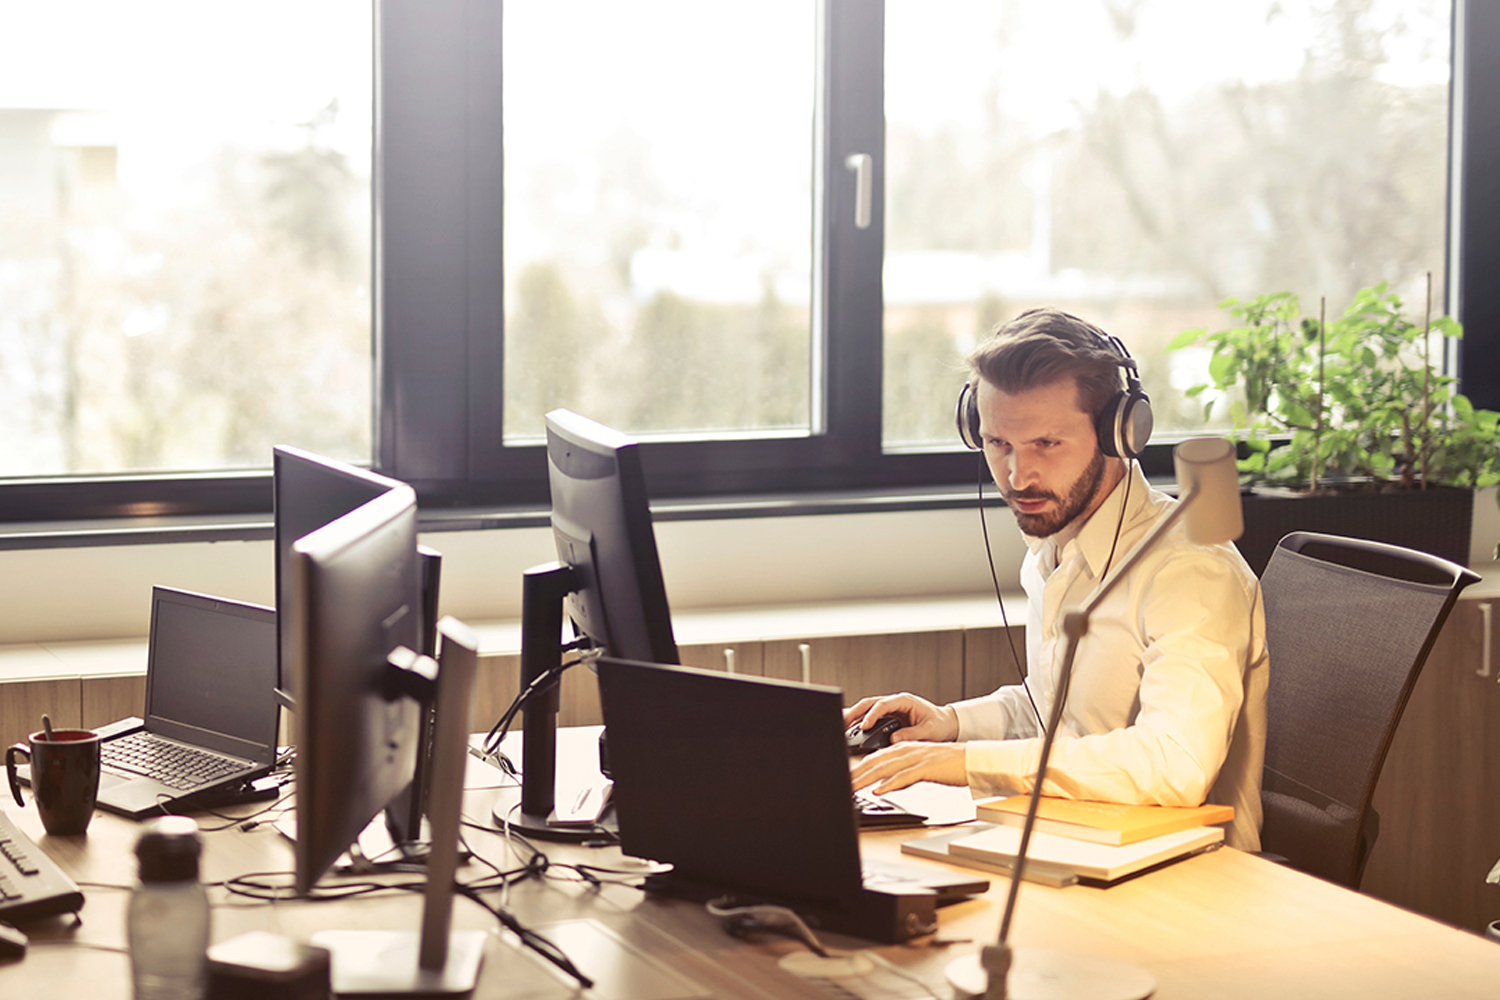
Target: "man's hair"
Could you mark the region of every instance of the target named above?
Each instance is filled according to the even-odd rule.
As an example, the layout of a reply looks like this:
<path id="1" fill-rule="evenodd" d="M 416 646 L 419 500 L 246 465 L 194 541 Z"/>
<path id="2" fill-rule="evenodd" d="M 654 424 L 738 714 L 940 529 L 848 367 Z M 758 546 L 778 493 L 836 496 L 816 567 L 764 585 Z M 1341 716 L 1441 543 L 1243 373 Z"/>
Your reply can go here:
<path id="1" fill-rule="evenodd" d="M 1013 394 L 1052 384 L 1070 376 L 1076 379 L 1079 409 L 1097 418 L 1111 398 L 1122 389 L 1120 355 L 1109 346 L 1107 335 L 1096 326 L 1063 311 L 1051 308 L 1036 308 L 1024 312 L 997 328 L 993 335 L 973 351 L 967 360 L 972 377 L 980 377 L 1002 391 Z"/>

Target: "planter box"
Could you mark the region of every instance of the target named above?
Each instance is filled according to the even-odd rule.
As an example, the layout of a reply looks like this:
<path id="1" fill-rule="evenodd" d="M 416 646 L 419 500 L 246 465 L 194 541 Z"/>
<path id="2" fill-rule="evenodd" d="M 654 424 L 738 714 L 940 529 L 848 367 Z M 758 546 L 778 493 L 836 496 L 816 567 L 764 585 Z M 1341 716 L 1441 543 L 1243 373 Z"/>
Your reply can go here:
<path id="1" fill-rule="evenodd" d="M 1304 530 L 1380 541 L 1435 554 L 1461 565 L 1468 564 L 1473 512 L 1473 491 L 1451 487 L 1435 487 L 1427 489 L 1384 492 L 1356 492 L 1308 496 L 1281 490 L 1255 489 L 1242 495 L 1245 531 L 1237 546 L 1257 576 L 1262 573 L 1278 541 L 1292 531 Z"/>

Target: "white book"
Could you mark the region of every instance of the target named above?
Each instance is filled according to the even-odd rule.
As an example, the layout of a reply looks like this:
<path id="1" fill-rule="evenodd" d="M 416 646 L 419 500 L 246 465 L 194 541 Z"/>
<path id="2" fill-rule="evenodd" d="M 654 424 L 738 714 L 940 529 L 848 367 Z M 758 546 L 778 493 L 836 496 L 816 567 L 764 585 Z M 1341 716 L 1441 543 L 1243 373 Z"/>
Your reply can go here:
<path id="1" fill-rule="evenodd" d="M 1027 879 L 1054 885 L 1063 885 L 1075 880 L 1098 884 L 1109 884 L 1160 864 L 1220 846 L 1225 830 L 1216 826 L 1205 826 L 1172 833 L 1122 846 L 1100 844 L 1033 831 L 1028 852 Z M 926 838 L 901 847 L 905 853 L 936 858 L 960 865 L 970 864 L 990 870 L 1010 871 L 1019 850 L 1021 830 L 1011 826 L 980 826 L 965 834 L 962 830 L 947 831 L 941 838 Z"/>
<path id="2" fill-rule="evenodd" d="M 989 872 L 1010 875 L 1014 869 L 1013 860 L 1002 862 L 952 855 L 949 849 L 953 840 L 972 835 L 977 831 L 991 828 L 988 824 L 970 825 L 951 828 L 914 840 L 902 842 L 900 850 L 905 854 Z M 1078 883 L 1078 878 L 1075 874 L 1028 860 L 1024 875 L 1024 880 L 1054 887 L 1064 887 Z"/>

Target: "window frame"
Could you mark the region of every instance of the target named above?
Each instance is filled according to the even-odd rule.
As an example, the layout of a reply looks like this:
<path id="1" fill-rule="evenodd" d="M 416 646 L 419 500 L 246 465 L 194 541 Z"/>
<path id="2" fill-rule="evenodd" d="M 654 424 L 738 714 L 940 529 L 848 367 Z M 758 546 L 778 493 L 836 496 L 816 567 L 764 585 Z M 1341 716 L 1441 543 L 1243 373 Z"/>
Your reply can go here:
<path id="1" fill-rule="evenodd" d="M 502 3 L 479 0 L 375 0 L 374 316 L 373 355 L 375 469 L 413 484 L 427 512 L 546 506 L 547 488 L 543 447 L 506 447 L 502 441 L 503 329 Z M 952 450 L 886 453 L 881 442 L 883 216 L 884 212 L 883 6 L 850 0 L 818 0 L 818 98 L 815 119 L 813 421 L 816 432 L 806 436 L 644 442 L 643 463 L 654 499 L 797 496 L 925 488 L 972 494 L 977 459 L 956 444 Z M 1449 301 L 1467 327 L 1456 364 L 1462 389 L 1477 405 L 1500 409 L 1500 288 L 1483 277 L 1500 265 L 1500 242 L 1488 237 L 1500 216 L 1500 188 L 1478 182 L 1500 168 L 1500 106 L 1479 99 L 1500 83 L 1500 8 L 1454 0 L 1450 100 Z M 204 473 L 0 479 L 0 526 L 147 517 L 264 515 L 270 512 L 270 473 L 269 469 Z M 852 152 L 869 152 L 874 160 L 872 220 L 867 230 L 854 227 L 854 176 L 843 164 Z M 1171 476 L 1171 444 L 1159 441 L 1142 458 L 1148 476 Z"/>

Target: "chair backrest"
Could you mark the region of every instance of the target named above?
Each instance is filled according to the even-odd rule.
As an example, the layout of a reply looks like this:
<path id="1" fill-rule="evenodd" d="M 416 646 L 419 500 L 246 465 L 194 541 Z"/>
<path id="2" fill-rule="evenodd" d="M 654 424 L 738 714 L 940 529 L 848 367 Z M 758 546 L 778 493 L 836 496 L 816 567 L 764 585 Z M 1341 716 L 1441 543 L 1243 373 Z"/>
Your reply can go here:
<path id="1" fill-rule="evenodd" d="M 1392 545 L 1307 532 L 1293 532 L 1279 542 L 1262 577 L 1268 651 L 1270 659 L 1263 803 L 1262 850 L 1285 858 L 1292 867 L 1356 889 L 1378 825 L 1370 803 L 1388 747 L 1417 675 L 1460 591 L 1480 577 L 1449 560 Z"/>

